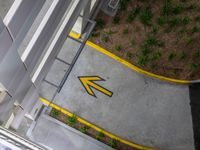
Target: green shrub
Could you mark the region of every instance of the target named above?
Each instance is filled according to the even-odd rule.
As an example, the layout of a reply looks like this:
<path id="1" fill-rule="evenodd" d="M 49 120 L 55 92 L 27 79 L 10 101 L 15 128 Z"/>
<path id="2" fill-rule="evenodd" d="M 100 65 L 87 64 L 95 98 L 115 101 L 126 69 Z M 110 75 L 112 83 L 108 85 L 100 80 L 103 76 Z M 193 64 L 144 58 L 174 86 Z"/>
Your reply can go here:
<path id="1" fill-rule="evenodd" d="M 126 55 L 130 60 L 133 56 L 133 54 L 132 53 L 128 51 L 126 54 Z"/>
<path id="2" fill-rule="evenodd" d="M 104 133 L 100 132 L 98 132 L 96 136 L 96 139 L 100 141 L 101 140 L 105 137 Z"/>
<path id="3" fill-rule="evenodd" d="M 57 118 L 60 114 L 61 112 L 60 111 L 53 108 L 52 108 L 51 112 L 51 116 L 54 118 Z"/>
<path id="4" fill-rule="evenodd" d="M 190 68 L 193 72 L 194 71 L 198 68 L 198 64 L 194 63 L 191 63 Z"/>
<path id="5" fill-rule="evenodd" d="M 122 48 L 121 44 L 117 44 L 115 47 L 116 52 L 117 51 L 121 51 L 122 49 Z"/>
<path id="6" fill-rule="evenodd" d="M 147 45 L 142 45 L 144 46 L 141 46 L 140 50 L 143 56 L 145 56 L 150 53 L 151 50 L 150 49 Z"/>
<path id="7" fill-rule="evenodd" d="M 169 16 L 171 12 L 172 8 L 171 0 L 163 0 L 163 4 L 162 13 L 164 16 Z"/>
<path id="8" fill-rule="evenodd" d="M 192 33 L 200 32 L 200 28 L 196 26 L 195 25 L 192 29 Z"/>
<path id="9" fill-rule="evenodd" d="M 123 11 L 127 10 L 128 2 L 130 1 L 124 0 L 120 0 L 119 7 L 120 10 Z"/>
<path id="10" fill-rule="evenodd" d="M 85 134 L 88 132 L 89 127 L 87 126 L 81 126 L 80 129 L 81 132 Z"/>
<path id="11" fill-rule="evenodd" d="M 170 54 L 169 52 L 168 59 L 170 61 L 171 61 L 176 57 L 176 53 L 175 52 L 171 52 Z"/>
<path id="12" fill-rule="evenodd" d="M 129 33 L 129 28 L 125 28 L 123 31 L 124 36 L 125 35 Z"/>
<path id="13" fill-rule="evenodd" d="M 185 16 L 182 21 L 184 25 L 188 25 L 190 22 L 190 18 L 187 16 Z"/>
<path id="14" fill-rule="evenodd" d="M 133 12 L 131 13 L 135 15 L 135 16 L 139 14 L 141 9 L 139 6 L 135 6 L 137 7 L 133 8 L 131 12 Z"/>
<path id="15" fill-rule="evenodd" d="M 175 14 L 176 15 L 182 13 L 184 9 L 183 5 L 180 3 L 174 6 L 172 11 L 174 15 Z"/>
<path id="16" fill-rule="evenodd" d="M 158 17 L 157 21 L 158 25 L 162 26 L 166 24 L 167 22 L 165 18 L 163 17 Z"/>
<path id="17" fill-rule="evenodd" d="M 140 7 L 136 6 L 138 7 L 132 9 L 129 13 L 127 19 L 125 20 L 129 23 L 133 22 L 133 21 L 137 15 L 137 13 L 138 15 L 140 11 Z"/>
<path id="18" fill-rule="evenodd" d="M 152 59 L 155 60 L 159 60 L 161 57 L 161 53 L 159 52 L 154 52 L 153 55 Z"/>
<path id="19" fill-rule="evenodd" d="M 152 33 L 156 34 L 158 32 L 159 28 L 157 26 L 153 26 L 152 29 Z"/>
<path id="20" fill-rule="evenodd" d="M 150 25 L 151 23 L 151 22 L 153 15 L 150 8 L 145 8 L 145 9 L 141 11 L 139 18 L 141 23 L 145 25 Z"/>
<path id="21" fill-rule="evenodd" d="M 101 29 L 105 27 L 105 21 L 102 19 L 97 19 L 96 22 L 96 26 Z"/>
<path id="22" fill-rule="evenodd" d="M 200 23 L 200 16 L 196 16 L 195 18 L 195 22 L 196 21 Z"/>
<path id="23" fill-rule="evenodd" d="M 118 145 L 118 141 L 115 139 L 110 139 L 109 142 L 109 146 L 113 147 L 111 148 L 116 148 Z"/>
<path id="24" fill-rule="evenodd" d="M 119 24 L 120 22 L 120 17 L 119 16 L 115 16 L 112 22 L 114 24 Z"/>
<path id="25" fill-rule="evenodd" d="M 195 58 L 200 58 L 200 50 L 196 51 L 193 53 L 193 55 Z"/>
<path id="26" fill-rule="evenodd" d="M 141 55 L 137 57 L 137 64 L 140 66 L 145 66 L 147 64 L 148 60 L 147 56 L 145 56 Z"/>
<path id="27" fill-rule="evenodd" d="M 91 38 L 96 37 L 100 36 L 98 35 L 100 34 L 95 31 L 93 31 L 90 36 Z"/>
<path id="28" fill-rule="evenodd" d="M 148 37 L 149 38 L 145 41 L 145 45 L 150 45 L 148 46 L 157 45 L 158 44 L 158 40 L 154 37 L 156 36 L 152 36 Z"/>
<path id="29" fill-rule="evenodd" d="M 74 115 L 72 116 L 68 116 L 67 119 L 67 124 L 71 126 L 74 126 L 72 125 L 76 124 L 77 120 L 77 117 Z"/>
<path id="30" fill-rule="evenodd" d="M 187 57 L 186 53 L 184 52 L 182 52 L 180 56 L 180 59 L 183 60 Z"/>
<path id="31" fill-rule="evenodd" d="M 135 18 L 135 16 L 130 12 L 127 17 L 126 21 L 129 23 L 132 23 Z"/>
<path id="32" fill-rule="evenodd" d="M 174 18 L 170 20 L 169 19 L 169 24 L 171 27 L 175 27 L 179 25 L 181 23 L 181 19 L 178 17 L 176 17 Z"/>
<path id="33" fill-rule="evenodd" d="M 101 38 L 101 41 L 105 43 L 107 43 L 109 41 L 109 37 L 107 35 L 103 35 Z"/>
<path id="34" fill-rule="evenodd" d="M 191 37 L 187 37 L 186 42 L 188 45 L 192 44 L 194 41 L 195 40 Z"/>

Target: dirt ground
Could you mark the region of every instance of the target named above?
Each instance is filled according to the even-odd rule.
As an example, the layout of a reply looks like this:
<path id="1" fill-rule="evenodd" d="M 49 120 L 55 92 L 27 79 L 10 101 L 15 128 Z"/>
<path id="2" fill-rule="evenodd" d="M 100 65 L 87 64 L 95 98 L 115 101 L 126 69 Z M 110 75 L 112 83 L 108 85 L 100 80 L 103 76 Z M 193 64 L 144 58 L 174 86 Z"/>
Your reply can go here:
<path id="1" fill-rule="evenodd" d="M 196 0 L 122 0 L 120 9 L 115 17 L 111 17 L 101 11 L 97 18 L 97 24 L 95 30 L 91 35 L 90 40 L 120 57 L 143 69 L 159 75 L 179 79 L 194 80 L 200 78 L 200 5 L 200 1 Z"/>

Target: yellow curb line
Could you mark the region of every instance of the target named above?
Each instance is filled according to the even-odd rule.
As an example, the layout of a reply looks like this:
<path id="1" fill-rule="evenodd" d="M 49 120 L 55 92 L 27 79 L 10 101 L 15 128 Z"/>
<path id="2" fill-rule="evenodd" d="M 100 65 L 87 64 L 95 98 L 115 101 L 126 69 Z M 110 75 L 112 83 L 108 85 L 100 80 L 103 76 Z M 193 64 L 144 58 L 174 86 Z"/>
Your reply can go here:
<path id="1" fill-rule="evenodd" d="M 108 132 L 103 129 L 102 129 L 99 127 L 98 127 L 91 123 L 85 120 L 84 119 L 77 116 L 76 116 L 78 121 L 83 124 L 88 126 L 88 127 L 92 128 L 97 131 L 100 132 L 101 132 L 109 137 L 113 139 L 115 139 L 125 144 L 137 149 L 142 150 L 155 150 L 155 149 L 147 147 L 142 146 L 131 142 L 123 139 L 119 137 L 112 134 L 113 133 Z M 60 107 L 55 104 L 52 103 L 45 99 L 40 97 L 40 100 L 45 104 L 55 109 L 60 111 L 65 114 L 71 117 L 74 115 L 74 114 L 65 109 Z"/>
<path id="2" fill-rule="evenodd" d="M 165 81 L 173 83 L 183 84 L 187 84 L 191 83 L 190 81 L 186 80 L 180 80 L 166 77 L 159 75 L 157 75 L 153 73 L 146 71 L 134 65 L 119 57 L 105 49 L 101 47 L 90 41 L 86 41 L 88 42 L 86 44 L 91 47 L 104 54 L 114 59 L 122 64 L 135 71 L 142 74 L 147 76 L 150 77 L 158 79 L 162 81 Z M 82 36 L 79 34 L 77 34 L 73 32 L 71 32 L 70 35 L 71 37 L 75 38 L 79 38 Z"/>
<path id="3" fill-rule="evenodd" d="M 166 81 L 174 83 L 185 84 L 189 84 L 189 81 L 185 80 L 181 80 L 175 79 L 170 78 L 158 75 L 152 73 L 144 70 L 140 68 L 139 68 L 136 66 L 117 56 L 105 49 L 97 45 L 90 41 L 87 41 L 87 45 L 88 45 L 93 48 L 102 53 L 112 58 L 125 65 L 131 69 L 135 71 L 144 75 L 159 79 L 160 80 Z"/>
<path id="4" fill-rule="evenodd" d="M 74 38 L 79 39 L 81 36 L 81 34 L 76 33 L 72 31 L 71 31 L 69 35 Z"/>

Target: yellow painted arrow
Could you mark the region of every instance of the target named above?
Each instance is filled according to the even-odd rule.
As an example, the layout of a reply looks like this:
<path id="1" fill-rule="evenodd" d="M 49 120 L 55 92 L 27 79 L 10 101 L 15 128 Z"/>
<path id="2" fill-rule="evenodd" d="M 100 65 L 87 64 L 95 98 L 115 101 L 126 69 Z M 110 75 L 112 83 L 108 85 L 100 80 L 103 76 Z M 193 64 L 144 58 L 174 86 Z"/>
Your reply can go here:
<path id="1" fill-rule="evenodd" d="M 96 96 L 91 88 L 93 88 L 97 90 L 110 97 L 112 97 L 113 93 L 113 92 L 110 91 L 99 85 L 93 82 L 96 81 L 105 81 L 104 79 L 98 76 L 80 76 L 78 77 L 81 82 L 89 95 L 96 97 Z"/>

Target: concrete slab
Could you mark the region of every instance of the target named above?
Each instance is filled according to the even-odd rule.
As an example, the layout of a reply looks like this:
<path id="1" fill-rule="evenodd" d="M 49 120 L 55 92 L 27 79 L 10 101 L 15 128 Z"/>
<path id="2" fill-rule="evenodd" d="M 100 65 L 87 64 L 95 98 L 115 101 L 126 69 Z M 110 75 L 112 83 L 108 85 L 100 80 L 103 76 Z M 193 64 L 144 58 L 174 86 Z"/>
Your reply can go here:
<path id="1" fill-rule="evenodd" d="M 90 136 L 85 135 L 78 131 L 68 126 L 67 126 L 52 118 L 44 115 L 42 115 L 37 122 L 37 123 L 33 129 L 30 137 L 34 142 L 39 143 L 46 146 L 51 148 L 54 150 L 67 150 L 65 149 L 74 150 L 113 150 L 113 149 L 102 143 L 89 137 Z"/>
<path id="2" fill-rule="evenodd" d="M 2 19 L 4 18 L 12 5 L 14 1 L 15 0 L 0 0 L 0 15 Z"/>
<path id="3" fill-rule="evenodd" d="M 46 80 L 58 86 L 59 86 L 60 82 L 64 76 L 65 72 L 66 72 L 69 66 L 57 60 L 55 60 L 47 76 L 46 75 Z M 55 73 L 58 72 L 59 72 L 59 74 Z"/>
<path id="4" fill-rule="evenodd" d="M 187 86 L 175 85 L 162 82 L 143 76 L 126 67 L 118 62 L 103 54 L 88 46 L 85 46 L 83 52 L 79 58 L 61 92 L 55 96 L 54 103 L 76 114 L 114 134 L 142 145 L 149 146 L 166 150 L 194 150 L 194 145 L 191 114 L 189 103 L 189 91 Z M 98 76 L 106 80 L 104 81 L 96 81 L 95 83 L 113 92 L 113 96 L 110 97 L 93 88 L 96 97 L 89 95 L 78 78 L 80 76 Z M 67 46 L 61 50 L 63 51 L 67 51 Z M 47 96 L 49 91 L 43 89 Z"/>
<path id="5" fill-rule="evenodd" d="M 81 43 L 77 43 L 79 42 L 73 40 L 69 38 L 67 38 L 59 54 L 58 53 L 58 58 L 59 58 L 66 61 L 66 62 L 71 63 L 76 54 L 76 53 L 81 45 Z"/>

